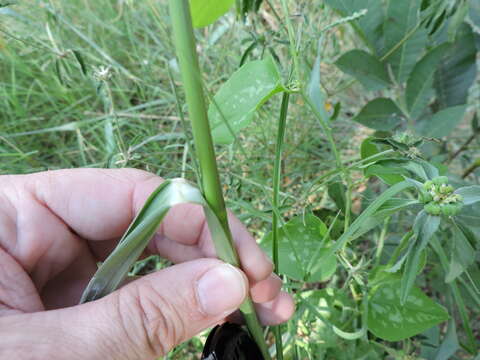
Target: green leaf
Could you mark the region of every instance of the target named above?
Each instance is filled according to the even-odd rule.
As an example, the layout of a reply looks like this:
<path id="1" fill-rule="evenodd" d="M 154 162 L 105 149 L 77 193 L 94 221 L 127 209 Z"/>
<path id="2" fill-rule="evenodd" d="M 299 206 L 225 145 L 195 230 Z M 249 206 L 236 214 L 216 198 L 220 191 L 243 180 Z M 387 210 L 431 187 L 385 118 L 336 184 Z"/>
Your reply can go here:
<path id="1" fill-rule="evenodd" d="M 364 234 L 383 223 L 386 218 L 398 212 L 408 210 L 415 206 L 419 204 L 417 200 L 406 199 L 400 198 L 390 198 L 377 209 L 371 216 L 364 219 L 355 233 L 355 237 L 358 237 Z"/>
<path id="2" fill-rule="evenodd" d="M 155 233 L 164 217 L 172 206 L 183 203 L 194 203 L 204 205 L 206 204 L 199 190 L 191 185 L 183 179 L 165 180 L 150 196 L 141 210 L 120 240 L 117 246 L 114 250 L 102 264 L 89 283 L 82 296 L 81 303 L 95 300 L 107 295 L 115 290 L 128 273 L 130 269 L 142 253 Z"/>
<path id="3" fill-rule="evenodd" d="M 450 260 L 448 271 L 446 275 L 445 280 L 448 284 L 454 280 L 464 272 L 468 267 L 474 263 L 475 259 L 475 249 L 473 248 L 461 229 L 454 223 L 452 228 L 453 234 L 453 238 L 450 240 L 454 242 L 453 243 L 451 261 Z"/>
<path id="4" fill-rule="evenodd" d="M 371 137 L 368 137 L 362 142 L 360 151 L 362 160 L 368 158 L 377 154 L 380 152 L 378 149 L 377 145 L 373 142 Z"/>
<path id="5" fill-rule="evenodd" d="M 344 184 L 340 182 L 334 182 L 328 185 L 328 194 L 330 197 L 335 203 L 338 209 L 342 211 L 343 214 L 345 214 L 346 208 L 346 188 Z"/>
<path id="6" fill-rule="evenodd" d="M 75 58 L 79 64 L 83 75 L 86 76 L 88 75 L 88 71 L 82 55 L 80 51 L 76 50 L 73 50 L 73 54 Z"/>
<path id="7" fill-rule="evenodd" d="M 472 185 L 474 186 L 463 187 L 456 190 L 455 193 L 463 196 L 463 201 L 465 205 L 470 205 L 480 201 L 480 186 L 478 185 Z"/>
<path id="8" fill-rule="evenodd" d="M 370 296 L 368 307 L 368 330 L 372 332 L 375 336 L 388 341 L 399 341 L 421 333 L 426 330 L 436 325 L 445 321 L 449 318 L 448 314 L 445 308 L 434 302 L 416 287 L 412 287 L 411 291 L 402 305 L 400 298 L 401 293 L 399 280 L 393 280 L 389 282 L 384 282 L 373 290 Z"/>
<path id="9" fill-rule="evenodd" d="M 415 119 L 419 117 L 435 94 L 434 93 L 433 85 L 434 75 L 438 65 L 449 46 L 448 44 L 443 44 L 429 51 L 415 66 L 408 80 L 406 90 L 406 99 L 407 107 L 410 113 L 411 118 Z"/>
<path id="10" fill-rule="evenodd" d="M 288 276 L 293 279 L 300 280 L 308 279 L 311 282 L 320 282 L 328 280 L 335 272 L 337 263 L 335 256 L 323 256 L 331 246 L 331 242 L 327 237 L 327 227 L 320 219 L 312 214 L 307 214 L 304 216 L 299 216 L 292 219 L 279 229 L 279 272 Z M 267 252 L 271 253 L 272 245 L 272 233 L 267 234 L 262 242 L 262 246 Z M 318 255 L 318 259 L 313 262 L 314 267 L 308 270 L 307 265 L 311 262 L 311 258 Z"/>
<path id="11" fill-rule="evenodd" d="M 432 116 L 428 118 L 424 119 L 416 124 L 417 130 L 421 135 L 431 137 L 440 138 L 449 135 L 457 126 L 462 120 L 468 105 L 461 105 L 444 109 L 438 112 Z"/>
<path id="12" fill-rule="evenodd" d="M 384 64 L 381 63 L 377 58 L 362 50 L 355 49 L 343 54 L 334 64 L 342 70 L 342 71 L 352 76 L 356 79 L 368 90 L 373 91 L 380 90 L 386 87 L 390 84 L 389 76 Z"/>
<path id="13" fill-rule="evenodd" d="M 407 300 L 416 279 L 421 258 L 421 253 L 428 244 L 433 235 L 439 229 L 441 217 L 427 214 L 423 209 L 417 216 L 413 227 L 414 233 L 416 237 L 411 254 L 407 259 L 401 283 L 400 294 L 401 292 L 401 303 L 404 304 Z"/>
<path id="14" fill-rule="evenodd" d="M 474 33 L 469 25 L 464 23 L 460 28 L 455 42 L 451 49 L 443 58 L 438 70 L 435 75 L 435 79 L 434 84 L 439 104 L 442 109 L 467 103 L 468 92 L 476 77 L 477 71 L 476 61 L 477 51 L 475 43 Z"/>
<path id="15" fill-rule="evenodd" d="M 322 45 L 322 41 L 319 42 L 316 59 L 314 65 L 310 74 L 310 78 L 307 90 L 310 98 L 315 107 L 323 119 L 326 121 L 330 118 L 325 108 L 326 96 L 324 92 L 321 88 L 321 74 L 320 70 L 321 60 L 321 53 L 323 49 Z"/>
<path id="16" fill-rule="evenodd" d="M 327 5 L 333 8 L 342 16 L 350 16 L 364 9 L 367 9 L 367 14 L 359 19 L 352 22 L 352 24 L 355 29 L 371 49 L 381 49 L 382 28 L 381 26 L 384 22 L 384 7 L 381 0 L 365 0 L 361 1 L 351 0 L 326 0 Z"/>
<path id="17" fill-rule="evenodd" d="M 391 99 L 383 98 L 378 98 L 369 102 L 353 120 L 356 121 L 366 126 L 376 130 L 391 131 L 401 124 L 403 117 L 403 113 Z"/>
<path id="18" fill-rule="evenodd" d="M 367 178 L 372 176 L 376 176 L 384 182 L 389 185 L 393 185 L 400 182 L 404 180 L 404 175 L 408 175 L 407 171 L 401 168 L 395 167 L 389 167 L 378 163 L 368 167 L 364 172 L 364 173 Z"/>
<path id="19" fill-rule="evenodd" d="M 450 320 L 448 324 L 447 332 L 443 341 L 435 355 L 434 360 L 447 360 L 451 359 L 454 355 L 460 348 L 456 331 L 456 326 L 454 320 Z"/>
<path id="20" fill-rule="evenodd" d="M 268 56 L 266 59 L 249 62 L 244 65 L 232 75 L 228 81 L 223 85 L 214 97 L 214 101 L 210 104 L 208 112 L 209 119 L 211 126 L 213 139 L 216 143 L 225 144 L 230 144 L 235 140 L 232 132 L 235 134 L 250 124 L 257 109 L 267 101 L 270 97 L 279 92 L 285 91 L 279 72 L 272 58 Z"/>
<path id="21" fill-rule="evenodd" d="M 427 43 L 428 35 L 425 29 L 416 27 L 420 20 L 420 2 L 417 0 L 404 0 L 400 1 L 388 1 L 387 16 L 384 26 L 385 40 L 385 51 L 384 55 L 395 49 L 388 57 L 386 61 L 391 65 L 393 74 L 399 83 L 405 82 L 416 63 L 417 59 L 421 56 Z"/>
<path id="22" fill-rule="evenodd" d="M 203 27 L 213 23 L 220 17 L 226 13 L 231 7 L 234 4 L 235 0 L 190 0 L 190 7 L 192 18 L 193 25 L 197 28 Z"/>

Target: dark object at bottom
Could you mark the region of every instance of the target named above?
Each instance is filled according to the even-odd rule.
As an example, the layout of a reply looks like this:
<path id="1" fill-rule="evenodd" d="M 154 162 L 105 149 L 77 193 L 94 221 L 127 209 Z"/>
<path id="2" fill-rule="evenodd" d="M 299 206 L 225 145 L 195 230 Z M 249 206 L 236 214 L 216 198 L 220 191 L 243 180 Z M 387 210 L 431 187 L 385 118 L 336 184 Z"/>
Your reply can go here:
<path id="1" fill-rule="evenodd" d="M 205 344 L 202 356 L 202 360 L 264 360 L 264 359 L 257 345 L 250 336 L 248 332 L 238 325 L 230 323 L 223 323 L 225 324 L 216 326 L 210 333 Z"/>

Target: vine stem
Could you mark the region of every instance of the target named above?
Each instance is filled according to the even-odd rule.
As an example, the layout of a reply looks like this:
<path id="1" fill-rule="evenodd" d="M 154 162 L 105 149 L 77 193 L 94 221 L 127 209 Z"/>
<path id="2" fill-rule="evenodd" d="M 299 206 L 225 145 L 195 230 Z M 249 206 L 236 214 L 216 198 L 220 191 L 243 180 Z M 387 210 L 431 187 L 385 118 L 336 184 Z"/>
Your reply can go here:
<path id="1" fill-rule="evenodd" d="M 199 160 L 202 188 L 206 201 L 217 217 L 226 237 L 213 237 L 214 244 L 220 259 L 233 265 L 239 267 L 240 263 L 233 242 L 228 223 L 227 213 L 221 187 L 215 154 L 208 117 L 202 78 L 198 58 L 189 4 L 189 0 L 169 0 L 170 15 L 172 23 L 174 42 L 182 76 L 183 84 L 190 116 L 196 154 Z M 249 331 L 262 352 L 263 357 L 267 360 L 271 359 L 263 334 L 262 328 L 257 317 L 251 297 L 247 297 L 240 309 L 244 316 Z"/>

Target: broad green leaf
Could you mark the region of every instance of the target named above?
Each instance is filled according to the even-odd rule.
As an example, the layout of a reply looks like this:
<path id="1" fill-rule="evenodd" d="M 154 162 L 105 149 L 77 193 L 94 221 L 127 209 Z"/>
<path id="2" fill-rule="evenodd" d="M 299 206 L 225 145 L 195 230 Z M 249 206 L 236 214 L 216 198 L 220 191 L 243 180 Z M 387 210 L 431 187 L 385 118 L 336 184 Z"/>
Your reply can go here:
<path id="1" fill-rule="evenodd" d="M 390 84 L 389 76 L 384 64 L 381 63 L 377 58 L 362 50 L 355 49 L 343 54 L 334 64 L 342 70 L 342 71 L 352 76 L 356 79 L 368 90 L 373 91 L 380 90 L 386 87 Z"/>
<path id="2" fill-rule="evenodd" d="M 406 99 L 407 107 L 410 113 L 410 117 L 414 119 L 418 118 L 422 113 L 434 95 L 433 82 L 436 69 L 441 60 L 442 57 L 448 48 L 448 44 L 443 44 L 431 50 L 416 64 L 408 80 L 406 90 Z"/>
<path id="3" fill-rule="evenodd" d="M 120 240 L 117 246 L 114 250 L 102 264 L 89 283 L 82 296 L 81 303 L 95 300 L 107 295 L 115 290 L 128 273 L 130 269 L 142 253 L 155 233 L 161 222 L 171 207 L 178 204 L 187 203 L 206 204 L 199 190 L 191 185 L 186 181 L 182 179 L 174 179 L 165 181 L 150 195 L 142 209 L 136 217 Z"/>
<path id="4" fill-rule="evenodd" d="M 226 13 L 232 6 L 236 0 L 190 0 L 190 7 L 192 18 L 193 25 L 198 28 L 206 26 L 213 23 L 220 17 Z"/>
<path id="5" fill-rule="evenodd" d="M 404 304 L 407 300 L 416 279 L 421 258 L 421 253 L 428 244 L 433 235 L 438 229 L 440 225 L 440 217 L 427 214 L 423 209 L 417 216 L 414 223 L 413 228 L 415 236 L 415 243 L 412 250 L 411 255 L 407 258 L 401 282 L 400 295 L 401 293 L 401 303 Z"/>
<path id="6" fill-rule="evenodd" d="M 449 265 L 448 271 L 445 278 L 445 282 L 449 283 L 456 279 L 460 275 L 475 261 L 475 250 L 470 243 L 460 228 L 454 223 L 452 228 L 453 234 L 453 238 L 449 241 L 453 242 L 451 259 Z"/>
<path id="7" fill-rule="evenodd" d="M 380 152 L 377 147 L 377 145 L 373 142 L 371 137 L 368 137 L 362 142 L 360 151 L 362 160 L 363 159 L 365 159 L 375 155 Z"/>
<path id="8" fill-rule="evenodd" d="M 331 242 L 327 237 L 327 227 L 320 219 L 312 214 L 307 214 L 304 216 L 299 216 L 292 219 L 279 229 L 279 272 L 288 276 L 293 279 L 300 280 L 308 279 L 311 282 L 319 282 L 328 280 L 334 273 L 336 269 L 336 256 L 323 256 L 331 246 Z M 272 233 L 267 234 L 262 242 L 262 246 L 267 252 L 271 253 L 272 245 Z M 311 257 L 318 256 L 313 269 L 307 269 Z"/>
<path id="9" fill-rule="evenodd" d="M 417 129 L 420 134 L 425 136 L 439 138 L 449 135 L 457 126 L 462 120 L 468 105 L 461 105 L 444 109 L 438 112 L 432 116 L 417 123 Z"/>
<path id="10" fill-rule="evenodd" d="M 364 9 L 367 9 L 367 14 L 363 16 L 359 19 L 352 22 L 352 24 L 363 40 L 369 45 L 371 49 L 376 49 L 377 51 L 383 47 L 381 43 L 382 39 L 382 25 L 385 17 L 383 4 L 381 0 L 366 0 L 362 1 L 350 0 L 326 0 L 327 5 L 331 7 L 335 10 L 342 16 L 350 16 Z"/>
<path id="11" fill-rule="evenodd" d="M 480 201 L 480 186 L 478 185 L 472 185 L 474 186 L 463 187 L 456 190 L 455 193 L 463 196 L 463 201 L 465 205 L 470 205 Z"/>
<path id="12" fill-rule="evenodd" d="M 425 29 L 417 27 L 420 21 L 420 2 L 417 0 L 405 0 L 401 1 L 388 1 L 387 16 L 384 25 L 385 41 L 384 56 L 388 55 L 386 62 L 390 64 L 393 74 L 399 83 L 405 82 L 416 63 L 417 59 L 421 56 L 427 43 L 428 35 Z"/>
<path id="13" fill-rule="evenodd" d="M 470 26 L 464 23 L 460 28 L 454 45 L 443 58 L 438 70 L 435 74 L 435 79 L 434 84 L 437 95 L 438 102 L 441 108 L 448 108 L 453 106 L 462 105 L 467 102 L 468 92 L 476 77 L 477 71 L 476 59 L 477 53 L 475 42 L 475 36 Z"/>
<path id="14" fill-rule="evenodd" d="M 235 140 L 232 132 L 235 134 L 250 124 L 257 109 L 269 99 L 273 94 L 286 90 L 282 84 L 279 72 L 272 58 L 268 56 L 266 59 L 249 62 L 244 65 L 232 75 L 228 81 L 223 85 L 214 97 L 214 101 L 210 104 L 208 112 L 209 119 L 211 126 L 213 139 L 216 143 L 227 144 L 231 143 Z"/>
<path id="15" fill-rule="evenodd" d="M 391 99 L 383 98 L 378 98 L 369 102 L 354 119 L 354 121 L 358 122 L 365 126 L 369 127 L 376 130 L 390 131 L 401 125 L 403 118 L 402 112 L 398 107 Z"/>
<path id="16" fill-rule="evenodd" d="M 428 297 L 417 287 L 413 287 L 402 305 L 401 300 L 400 280 L 393 280 L 389 282 L 384 282 L 373 290 L 370 296 L 368 307 L 368 330 L 372 332 L 375 336 L 388 341 L 399 341 L 416 335 L 436 325 L 445 321 L 449 318 L 448 314 L 445 308 L 434 302 Z"/>
<path id="17" fill-rule="evenodd" d="M 393 185 L 400 182 L 404 180 L 404 175 L 408 175 L 408 172 L 404 169 L 397 167 L 390 167 L 382 165 L 377 163 L 370 166 L 363 172 L 367 178 L 372 176 L 376 176 L 388 185 Z"/>

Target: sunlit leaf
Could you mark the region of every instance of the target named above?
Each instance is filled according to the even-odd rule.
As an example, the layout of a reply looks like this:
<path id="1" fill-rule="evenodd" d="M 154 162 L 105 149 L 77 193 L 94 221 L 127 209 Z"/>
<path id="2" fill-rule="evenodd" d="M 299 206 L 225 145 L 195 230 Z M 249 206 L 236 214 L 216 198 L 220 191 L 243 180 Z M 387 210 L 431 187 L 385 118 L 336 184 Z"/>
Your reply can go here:
<path id="1" fill-rule="evenodd" d="M 280 74 L 272 58 L 268 56 L 266 59 L 253 61 L 247 63 L 234 73 L 230 78 L 220 89 L 214 97 L 214 101 L 210 104 L 208 113 L 211 126 L 213 139 L 217 143 L 228 144 L 234 141 L 234 135 L 242 129 L 250 124 L 253 119 L 256 110 L 270 98 L 273 94 L 286 90 L 282 84 Z"/>
<path id="2" fill-rule="evenodd" d="M 327 234 L 327 227 L 320 219 L 312 214 L 307 214 L 304 216 L 298 216 L 292 219 L 279 229 L 279 272 L 297 280 L 303 280 L 307 279 L 312 282 L 325 281 L 333 275 L 336 269 L 336 256 L 331 256 L 327 257 L 323 255 L 331 245 L 331 240 L 325 238 Z M 272 243 L 272 234 L 268 233 L 262 242 L 262 246 L 266 251 L 271 253 Z M 309 263 L 314 263 L 310 270 Z M 311 261 L 316 255 L 316 260 L 312 262 Z"/>
<path id="3" fill-rule="evenodd" d="M 370 296 L 368 307 L 368 330 L 372 332 L 375 336 L 388 341 L 399 341 L 418 334 L 434 326 L 447 320 L 449 316 L 445 308 L 434 302 L 416 287 L 413 287 L 402 305 L 401 300 L 400 280 L 393 280 L 388 282 L 384 282 L 373 290 Z"/>
<path id="4" fill-rule="evenodd" d="M 226 13 L 232 6 L 236 0 L 190 0 L 190 6 L 193 25 L 198 28 L 206 26 L 216 21 L 220 17 Z"/>

